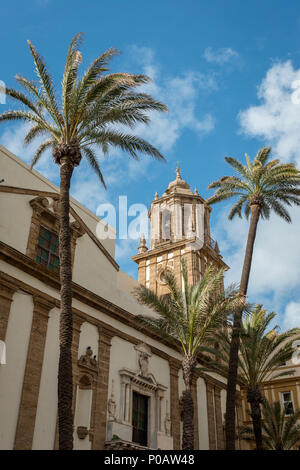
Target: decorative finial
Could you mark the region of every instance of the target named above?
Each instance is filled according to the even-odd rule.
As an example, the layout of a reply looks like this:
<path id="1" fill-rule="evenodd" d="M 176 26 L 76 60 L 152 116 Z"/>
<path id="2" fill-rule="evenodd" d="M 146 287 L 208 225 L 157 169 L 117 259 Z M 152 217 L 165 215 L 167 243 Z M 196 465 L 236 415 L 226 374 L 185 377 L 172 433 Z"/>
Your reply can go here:
<path id="1" fill-rule="evenodd" d="M 155 196 L 155 200 L 159 199 L 158 198 L 158 192 L 156 190 Z"/>
<path id="2" fill-rule="evenodd" d="M 143 253 L 147 251 L 148 251 L 148 249 L 146 245 L 146 240 L 144 235 L 143 233 L 140 239 L 140 244 L 138 248 L 138 253 Z"/>
<path id="3" fill-rule="evenodd" d="M 179 163 L 179 161 L 177 161 L 176 172 L 176 179 L 181 179 L 181 169 Z"/>
<path id="4" fill-rule="evenodd" d="M 194 194 L 198 196 L 199 194 L 196 186 L 194 193 Z"/>

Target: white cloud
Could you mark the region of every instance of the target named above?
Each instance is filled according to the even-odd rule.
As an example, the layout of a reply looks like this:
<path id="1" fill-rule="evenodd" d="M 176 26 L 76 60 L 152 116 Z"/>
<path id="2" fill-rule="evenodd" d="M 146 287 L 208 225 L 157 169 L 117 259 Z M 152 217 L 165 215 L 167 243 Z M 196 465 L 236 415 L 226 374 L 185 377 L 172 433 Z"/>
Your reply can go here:
<path id="1" fill-rule="evenodd" d="M 127 239 L 125 240 L 117 240 L 116 247 L 116 259 L 118 262 L 122 261 L 126 261 L 130 260 L 132 256 L 136 255 L 138 250 L 137 249 L 139 244 L 139 240 Z"/>
<path id="2" fill-rule="evenodd" d="M 300 302 L 296 303 L 298 302 L 290 301 L 287 305 L 285 310 L 283 323 L 285 328 L 286 329 L 295 328 L 295 327 L 299 328 L 300 326 Z"/>
<path id="3" fill-rule="evenodd" d="M 86 207 L 95 212 L 99 204 L 104 204 L 108 202 L 108 197 L 107 193 L 103 187 L 97 175 L 94 174 L 87 170 L 85 165 L 81 164 L 78 168 L 75 169 L 70 192 L 72 197 L 73 197 Z"/>
<path id="4" fill-rule="evenodd" d="M 148 126 L 142 125 L 138 125 L 135 132 L 147 139 L 153 144 L 159 147 L 162 152 L 166 152 L 172 149 L 186 128 L 195 132 L 200 137 L 213 130 L 215 126 L 215 120 L 212 114 L 208 112 L 200 114 L 197 109 L 197 101 L 201 93 L 211 92 L 217 88 L 215 80 L 213 76 L 208 76 L 196 71 L 192 71 L 176 76 L 162 76 L 160 65 L 155 62 L 154 57 L 155 55 L 153 50 L 149 48 L 140 48 L 133 45 L 131 52 L 137 62 L 141 63 L 144 73 L 151 77 L 153 81 L 147 85 L 143 86 L 143 90 L 163 102 L 170 108 L 168 114 L 155 112 L 151 113 L 151 124 Z"/>
<path id="5" fill-rule="evenodd" d="M 265 144 L 271 145 L 275 154 L 285 161 L 294 160 L 299 166 L 300 162 L 299 147 L 300 149 L 300 104 L 296 104 L 298 101 L 299 92 L 293 88 L 293 85 L 299 87 L 295 82 L 300 79 L 300 69 L 295 69 L 290 61 L 275 63 L 267 72 L 265 77 L 259 86 L 257 94 L 260 104 L 256 106 L 251 106 L 247 109 L 240 112 L 239 117 L 242 132 L 252 137 L 257 137 L 263 140 Z"/>
<path id="6" fill-rule="evenodd" d="M 204 52 L 203 56 L 207 62 L 212 63 L 214 63 L 218 65 L 223 65 L 239 57 L 239 53 L 231 48 L 217 48 L 215 49 L 211 47 L 207 47 Z"/>
<path id="7" fill-rule="evenodd" d="M 299 286 L 300 272 L 300 247 L 299 242 L 300 224 L 299 209 L 295 207 L 289 210 L 293 221 L 290 225 L 273 214 L 268 221 L 261 220 L 258 226 L 257 237 L 255 243 L 248 293 L 251 301 L 263 303 L 265 299 L 272 300 L 272 309 L 281 309 L 283 302 L 290 299 Z M 226 277 L 228 282 L 239 282 L 243 263 L 249 225 L 246 220 L 236 219 L 232 221 L 228 221 L 227 217 L 229 206 L 226 211 L 222 212 L 214 231 L 220 247 L 224 260 L 230 267 Z"/>
<path id="8" fill-rule="evenodd" d="M 24 138 L 31 126 L 28 124 L 20 124 L 13 127 L 8 128 L 1 136 L 0 140 L 1 144 L 28 164 L 30 164 L 36 150 L 42 141 L 42 138 L 37 138 L 34 142 L 27 146 L 24 146 Z M 52 156 L 51 151 L 45 151 L 38 163 L 33 167 L 47 178 L 56 183 L 59 176 L 59 167 L 54 162 Z"/>

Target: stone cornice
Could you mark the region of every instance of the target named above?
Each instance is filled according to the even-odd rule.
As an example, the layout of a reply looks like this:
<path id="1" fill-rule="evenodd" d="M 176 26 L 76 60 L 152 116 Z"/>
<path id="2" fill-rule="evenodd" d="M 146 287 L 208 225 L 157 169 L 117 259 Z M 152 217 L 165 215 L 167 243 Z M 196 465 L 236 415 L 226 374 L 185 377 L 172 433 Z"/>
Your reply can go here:
<path id="1" fill-rule="evenodd" d="M 199 377 L 199 378 L 203 378 L 205 382 L 209 385 L 214 387 L 219 390 L 224 389 L 226 389 L 227 384 L 222 382 L 215 378 L 210 376 L 211 375 L 206 374 L 203 372 L 195 371 L 195 375 Z"/>
<path id="2" fill-rule="evenodd" d="M 194 238 L 188 239 L 180 240 L 176 242 L 171 242 L 163 244 L 160 246 L 151 250 L 149 250 L 143 253 L 138 254 L 132 257 L 133 261 L 137 262 L 144 259 L 149 259 L 149 258 L 158 256 L 163 253 L 164 254 L 170 251 L 173 251 L 179 248 L 185 247 L 185 246 L 189 245 L 197 240 L 195 236 Z M 201 250 L 203 250 L 217 262 L 221 265 L 226 269 L 229 269 L 228 265 L 223 261 L 221 255 L 218 254 L 205 242 Z"/>

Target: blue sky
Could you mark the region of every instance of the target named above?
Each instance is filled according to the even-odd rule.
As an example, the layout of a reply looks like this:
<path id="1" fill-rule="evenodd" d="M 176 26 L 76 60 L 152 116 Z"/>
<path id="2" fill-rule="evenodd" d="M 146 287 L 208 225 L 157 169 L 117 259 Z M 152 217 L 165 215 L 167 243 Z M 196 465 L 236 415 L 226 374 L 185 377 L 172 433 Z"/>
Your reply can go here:
<path id="1" fill-rule="evenodd" d="M 144 2 L 133 0 L 63 2 L 56 0 L 33 0 L 25 2 L 11 0 L 1 5 L 0 54 L 0 79 L 10 86 L 15 86 L 14 76 L 17 72 L 33 79 L 33 67 L 26 40 L 30 39 L 44 56 L 58 85 L 68 44 L 74 33 L 81 31 L 85 34 L 83 49 L 83 68 L 101 52 L 112 46 L 121 50 L 123 54 L 112 62 L 112 69 L 138 73 L 147 73 L 154 79 L 148 91 L 168 105 L 170 110 L 167 116 L 154 115 L 152 127 L 137 130 L 162 151 L 167 160 L 166 164 L 157 163 L 143 157 L 139 163 L 131 162 L 127 156 L 115 152 L 102 164 L 109 190 L 104 193 L 97 181 L 84 164 L 75 173 L 71 193 L 94 211 L 102 201 L 116 202 L 119 195 L 128 195 L 128 204 L 141 203 L 149 206 L 156 190 L 160 195 L 175 176 L 176 161 L 180 161 L 183 178 L 204 197 L 208 197 L 207 185 L 229 171 L 223 159 L 227 155 L 242 158 L 246 151 L 252 157 L 262 145 L 272 145 L 274 154 L 284 161 L 294 161 L 300 166 L 300 108 L 292 100 L 292 84 L 300 78 L 300 6 L 298 0 L 270 0 L 246 2 L 235 0 L 186 1 L 170 0 Z M 250 300 L 260 302 L 280 313 L 280 323 L 284 327 L 300 324 L 300 248 L 299 243 L 300 211 L 292 209 L 293 225 L 288 225 L 274 217 L 268 222 L 260 223 L 249 290 Z M 212 231 L 220 246 L 225 260 L 231 267 L 227 281 L 239 281 L 248 223 L 238 220 L 230 223 L 226 218 L 227 207 L 223 204 L 214 208 L 212 215 Z M 0 127 L 0 142 L 26 161 L 30 160 L 34 147 L 23 149 L 24 126 L 17 125 Z M 136 242 L 122 242 L 118 244 L 117 257 L 122 269 L 136 277 L 136 265 L 129 259 L 136 251 Z M 47 157 L 37 168 L 56 183 L 57 169 Z M 8 109 L 9 105 L 0 105 L 0 111 Z"/>

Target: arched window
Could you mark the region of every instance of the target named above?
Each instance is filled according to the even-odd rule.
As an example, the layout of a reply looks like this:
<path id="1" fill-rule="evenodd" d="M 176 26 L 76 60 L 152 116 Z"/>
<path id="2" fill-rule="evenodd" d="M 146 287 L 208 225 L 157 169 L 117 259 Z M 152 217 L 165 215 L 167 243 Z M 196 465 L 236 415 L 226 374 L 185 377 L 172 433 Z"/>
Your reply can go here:
<path id="1" fill-rule="evenodd" d="M 170 240 L 171 236 L 171 213 L 168 209 L 164 209 L 161 213 L 161 239 L 166 240 Z"/>

